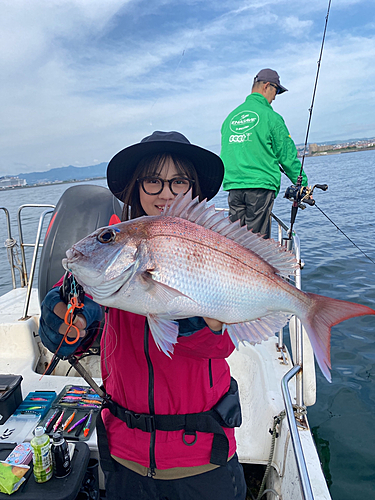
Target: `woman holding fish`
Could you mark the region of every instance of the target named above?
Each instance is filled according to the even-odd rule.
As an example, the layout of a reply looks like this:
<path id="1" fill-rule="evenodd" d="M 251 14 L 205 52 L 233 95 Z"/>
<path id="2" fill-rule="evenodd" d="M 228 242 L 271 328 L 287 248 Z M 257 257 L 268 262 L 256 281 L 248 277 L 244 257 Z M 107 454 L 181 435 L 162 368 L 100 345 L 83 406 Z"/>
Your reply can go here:
<path id="1" fill-rule="evenodd" d="M 240 425 L 241 421 L 237 384 L 230 376 L 229 367 L 225 359 L 234 349 L 233 343 L 220 321 L 196 316 L 174 322 L 178 329 L 178 342 L 173 346 L 175 339 L 168 340 L 168 321 L 163 331 L 163 320 L 121 310 L 114 303 L 107 311 L 101 346 L 102 378 L 106 392 L 110 397 L 101 413 L 104 427 L 100 417 L 97 421 L 98 441 L 102 467 L 106 478 L 106 498 L 134 500 L 151 499 L 188 499 L 245 500 L 246 486 L 241 465 L 237 460 L 234 427 Z M 223 166 L 219 157 L 211 152 L 191 144 L 183 135 L 176 132 L 155 132 L 138 143 L 120 151 L 108 165 L 107 177 L 109 189 L 124 203 L 122 220 L 129 220 L 144 216 L 159 216 L 179 194 L 186 194 L 189 190 L 201 200 L 213 198 L 220 188 L 223 176 Z M 48 293 L 43 303 L 40 336 L 50 350 L 56 349 L 68 327 L 61 322 L 66 313 L 66 305 L 59 299 L 56 287 Z M 86 297 L 82 314 L 76 315 L 75 324 L 83 337 L 87 326 L 100 315 L 100 306 Z M 173 289 L 166 287 L 154 293 L 167 302 L 175 298 Z M 110 275 L 121 262 L 116 254 L 107 261 L 106 274 Z M 105 242 L 115 237 L 117 229 L 105 228 L 97 237 Z M 149 268 L 144 276 L 144 286 L 150 288 L 149 275 L 157 270 Z M 76 349 L 76 344 L 71 347 L 65 345 L 63 354 L 67 355 Z M 150 322 L 155 327 L 152 335 L 150 331 Z M 95 275 L 95 261 L 91 271 Z M 162 332 L 157 338 L 156 330 Z"/>

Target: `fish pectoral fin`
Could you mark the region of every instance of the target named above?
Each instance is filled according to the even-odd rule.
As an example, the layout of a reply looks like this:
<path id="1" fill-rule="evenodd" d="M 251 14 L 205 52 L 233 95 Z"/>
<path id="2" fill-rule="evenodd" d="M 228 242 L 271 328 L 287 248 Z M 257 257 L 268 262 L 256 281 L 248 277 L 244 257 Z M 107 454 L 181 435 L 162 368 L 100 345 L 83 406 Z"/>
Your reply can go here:
<path id="1" fill-rule="evenodd" d="M 279 312 L 261 317 L 251 321 L 240 323 L 225 325 L 229 335 L 236 348 L 238 347 L 240 341 L 243 345 L 246 342 L 254 345 L 267 340 L 287 324 L 292 315 L 288 313 Z"/>
<path id="2" fill-rule="evenodd" d="M 169 358 L 174 351 L 174 345 L 177 341 L 179 330 L 179 325 L 177 321 L 173 321 L 168 319 L 162 318 L 157 315 L 149 314 L 147 317 L 152 335 L 157 347 L 165 353 Z"/>
<path id="3" fill-rule="evenodd" d="M 152 271 L 143 272 L 141 278 L 143 282 L 148 288 L 147 290 L 149 294 L 153 296 L 153 298 L 165 305 L 172 301 L 174 299 L 180 297 L 184 297 L 189 298 L 188 296 L 177 290 L 153 278 Z"/>

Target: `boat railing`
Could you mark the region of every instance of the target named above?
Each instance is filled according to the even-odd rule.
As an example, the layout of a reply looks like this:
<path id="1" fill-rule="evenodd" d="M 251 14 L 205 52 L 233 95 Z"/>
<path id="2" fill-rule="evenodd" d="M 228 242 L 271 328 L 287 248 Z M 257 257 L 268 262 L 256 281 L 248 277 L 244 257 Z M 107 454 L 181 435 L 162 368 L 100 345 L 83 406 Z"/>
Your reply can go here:
<path id="1" fill-rule="evenodd" d="M 7 254 L 11 269 L 12 284 L 13 288 L 17 287 L 15 271 L 16 267 L 20 273 L 21 285 L 23 284 L 22 279 L 22 270 L 15 263 L 14 252 L 13 248 L 16 244 L 16 240 L 12 237 L 10 219 L 9 213 L 8 209 L 4 207 L 0 207 L 0 208 L 4 213 L 6 218 L 7 232 L 7 238 L 4 244 L 7 250 Z"/>
<path id="2" fill-rule="evenodd" d="M 304 500 L 314 500 L 314 498 L 298 429 L 297 424 L 306 429 L 305 417 L 303 413 L 295 415 L 295 407 L 300 408 L 304 408 L 303 381 L 303 333 L 301 320 L 296 319 L 296 340 L 294 366 L 283 377 L 281 383 L 281 388 L 294 452 L 301 483 L 301 488 Z M 299 264 L 295 274 L 295 285 L 297 289 L 302 289 L 301 276 L 301 270 L 303 267 L 303 263 L 301 259 L 300 242 L 298 235 L 294 232 L 292 234 L 292 239 L 284 238 L 283 234 L 289 232 L 289 228 L 279 219 L 273 214 L 270 215 L 278 224 L 278 239 L 279 243 L 294 251 L 296 259 Z M 295 377 L 296 379 L 296 405 L 293 405 L 288 383 Z M 279 334 L 278 348 L 280 348 L 280 334 L 282 337 L 282 330 Z"/>
<path id="3" fill-rule="evenodd" d="M 44 222 L 46 216 L 54 211 L 56 205 L 40 204 L 25 204 L 20 207 L 18 211 L 18 218 L 17 216 L 22 258 L 23 269 L 26 283 L 27 283 L 27 291 L 23 314 L 21 319 L 26 319 L 28 316 L 28 309 L 30 301 L 38 254 L 39 248 L 44 246 L 40 243 Z M 24 243 L 23 238 L 21 217 L 21 213 L 24 208 L 31 208 L 29 207 L 48 208 L 50 209 L 44 211 L 40 216 L 38 226 L 35 243 L 33 244 Z M 27 246 L 34 247 L 29 279 L 27 276 L 26 260 L 24 250 Z"/>
<path id="4" fill-rule="evenodd" d="M 27 285 L 32 284 L 34 276 L 36 262 L 39 248 L 43 246 L 40 242 L 41 235 L 44 222 L 46 215 L 52 213 L 55 208 L 55 205 L 45 204 L 25 204 L 20 206 L 18 210 L 17 217 L 18 228 L 20 243 L 24 281 Z M 22 211 L 26 208 L 51 208 L 45 211 L 40 215 L 37 233 L 35 243 L 26 243 L 23 241 L 22 220 Z M 30 279 L 28 279 L 27 270 L 25 251 L 25 247 L 30 247 L 34 248 L 33 257 L 30 272 Z"/>
<path id="5" fill-rule="evenodd" d="M 39 250 L 44 245 L 40 242 L 42 234 L 46 216 L 52 213 L 56 205 L 48 204 L 25 204 L 19 207 L 17 215 L 17 221 L 19 237 L 19 245 L 21 256 L 20 261 L 17 253 L 18 249 L 16 240 L 12 236 L 9 212 L 5 207 L 0 207 L 5 212 L 7 227 L 7 239 L 4 245 L 7 247 L 8 257 L 11 269 L 12 283 L 13 289 L 17 288 L 17 283 L 15 271 L 17 269 L 20 275 L 20 288 L 27 287 L 26 296 L 23 313 L 21 320 L 27 319 L 29 306 Z M 25 208 L 48 208 L 44 212 L 40 214 L 35 242 L 31 243 L 24 242 L 22 224 L 22 213 Z M 30 269 L 30 274 L 28 275 L 27 263 L 25 250 L 26 246 L 34 249 Z"/>

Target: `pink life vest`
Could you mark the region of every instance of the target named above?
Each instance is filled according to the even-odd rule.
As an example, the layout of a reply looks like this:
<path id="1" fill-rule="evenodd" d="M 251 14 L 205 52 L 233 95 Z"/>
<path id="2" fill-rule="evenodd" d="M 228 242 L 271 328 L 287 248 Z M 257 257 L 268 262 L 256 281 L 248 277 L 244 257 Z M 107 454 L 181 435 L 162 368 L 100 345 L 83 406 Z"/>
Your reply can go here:
<path id="1" fill-rule="evenodd" d="M 101 343 L 101 362 L 103 383 L 106 391 L 116 403 L 136 413 L 150 414 L 150 398 L 153 398 L 155 414 L 168 415 L 198 413 L 210 410 L 228 390 L 230 385 L 230 369 L 225 359 L 235 348 L 227 333 L 216 334 L 206 327 L 187 337 L 179 337 L 171 359 L 158 349 L 149 332 L 146 347 L 144 335 L 145 325 L 145 317 L 116 309 L 109 309 Z M 183 439 L 183 431 L 156 431 L 153 453 L 157 469 L 198 466 L 210 463 L 210 458 L 213 439 L 213 433 L 197 432 L 196 442 L 190 446 Z M 102 413 L 111 454 L 122 459 L 133 461 L 146 467 L 150 467 L 150 452 L 151 434 L 136 428 L 131 429 L 123 422 L 110 413 L 109 409 L 104 409 Z M 233 428 L 223 427 L 229 442 L 228 458 L 237 451 Z"/>

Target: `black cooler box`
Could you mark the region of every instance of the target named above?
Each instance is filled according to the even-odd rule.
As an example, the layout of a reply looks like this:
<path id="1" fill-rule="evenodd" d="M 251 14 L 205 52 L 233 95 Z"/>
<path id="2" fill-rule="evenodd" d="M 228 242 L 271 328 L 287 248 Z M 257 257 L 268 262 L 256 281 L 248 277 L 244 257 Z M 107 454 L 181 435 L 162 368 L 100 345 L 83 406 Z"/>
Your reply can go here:
<path id="1" fill-rule="evenodd" d="M 4 424 L 9 417 L 13 414 L 17 407 L 21 404 L 22 400 L 21 386 L 22 376 L 20 375 L 4 374 L 0 374 L 0 425 Z"/>

